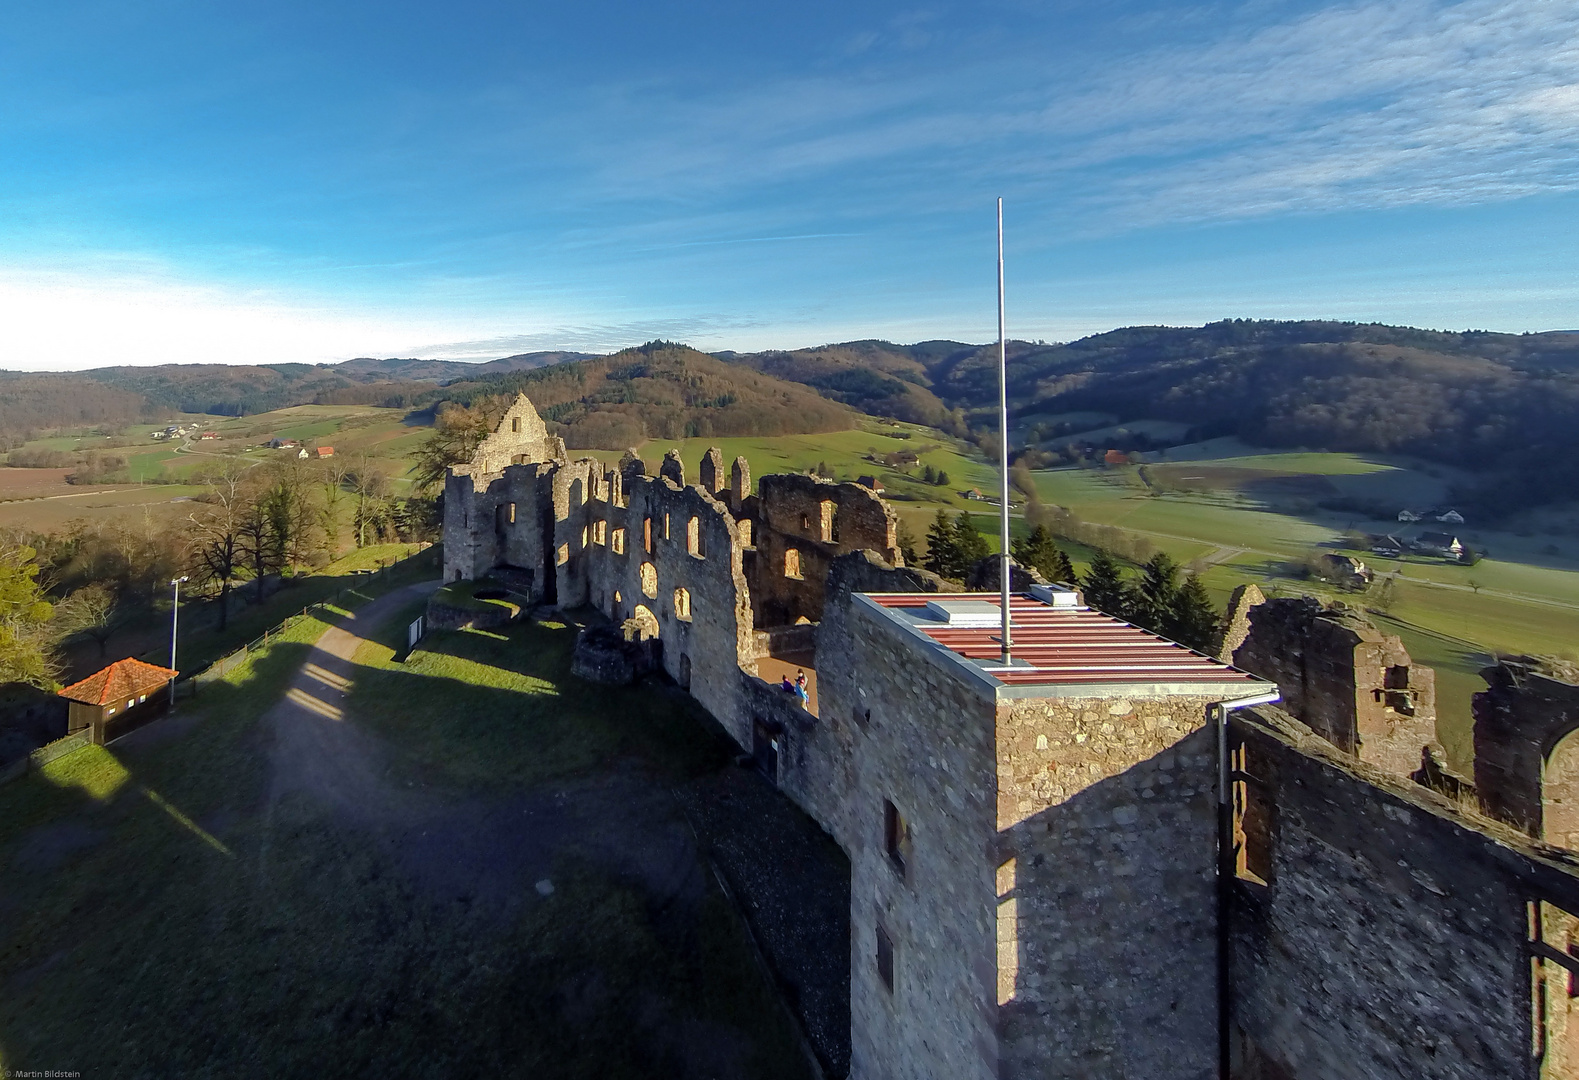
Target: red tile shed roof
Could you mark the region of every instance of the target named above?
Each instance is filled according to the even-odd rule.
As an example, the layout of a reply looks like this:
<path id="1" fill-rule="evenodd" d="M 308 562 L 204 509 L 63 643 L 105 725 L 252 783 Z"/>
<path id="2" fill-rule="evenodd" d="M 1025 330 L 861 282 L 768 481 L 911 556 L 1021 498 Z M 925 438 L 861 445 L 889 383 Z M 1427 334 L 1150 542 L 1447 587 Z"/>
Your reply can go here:
<path id="1" fill-rule="evenodd" d="M 162 687 L 178 674 L 175 670 L 150 664 L 130 658 L 113 663 L 87 678 L 60 690 L 59 695 L 68 699 L 94 705 L 116 704 L 142 696 Z"/>
<path id="2" fill-rule="evenodd" d="M 999 626 L 959 626 L 933 620 L 925 611 L 930 601 L 975 601 L 1001 611 L 998 594 L 868 594 L 868 598 L 922 634 L 966 660 L 985 666 L 985 673 L 1007 686 L 1151 684 L 1242 684 L 1248 693 L 1267 683 L 1261 679 L 1096 610 L 1083 607 L 1058 608 L 1026 595 L 1010 597 L 1012 653 L 1016 667 L 1006 669 L 997 665 L 1001 655 Z"/>

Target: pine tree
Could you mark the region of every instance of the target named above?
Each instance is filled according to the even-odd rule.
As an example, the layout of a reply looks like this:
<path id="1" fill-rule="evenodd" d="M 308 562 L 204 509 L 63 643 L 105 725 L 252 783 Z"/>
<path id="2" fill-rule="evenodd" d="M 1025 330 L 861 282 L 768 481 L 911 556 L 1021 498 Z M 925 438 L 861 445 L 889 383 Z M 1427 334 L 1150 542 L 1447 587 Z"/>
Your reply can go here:
<path id="1" fill-rule="evenodd" d="M 936 483 L 936 471 L 932 465 L 926 464 L 923 468 L 921 475 L 922 482 L 930 485 Z"/>
<path id="2" fill-rule="evenodd" d="M 958 563 L 958 573 L 954 575 L 962 579 L 968 577 L 978 562 L 992 554 L 990 546 L 984 536 L 977 530 L 968 514 L 961 512 L 954 522 Z"/>
<path id="3" fill-rule="evenodd" d="M 1169 637 L 1190 648 L 1200 652 L 1209 652 L 1221 622 L 1220 617 L 1198 576 L 1190 575 L 1178 590 L 1174 599 L 1166 632 Z"/>
<path id="4" fill-rule="evenodd" d="M 1169 555 L 1159 552 L 1145 564 L 1132 612 L 1135 621 L 1151 630 L 1165 632 L 1171 621 L 1175 602 L 1179 591 L 1179 566 Z"/>
<path id="5" fill-rule="evenodd" d="M 928 551 L 924 563 L 925 569 L 944 577 L 958 577 L 959 554 L 955 532 L 943 509 L 939 508 L 934 521 L 929 528 L 927 534 Z"/>
<path id="6" fill-rule="evenodd" d="M 947 486 L 950 482 L 950 478 L 946 471 L 940 469 L 936 472 L 934 482 L 937 486 Z"/>
<path id="7" fill-rule="evenodd" d="M 1022 566 L 1035 568 L 1046 580 L 1053 582 L 1071 582 L 1075 580 L 1073 568 L 1066 553 L 1057 547 L 1050 533 L 1044 525 L 1037 524 L 1028 538 L 1014 541 L 1011 550 L 1016 561 Z"/>
<path id="8" fill-rule="evenodd" d="M 1121 615 L 1127 607 L 1124 577 L 1116 559 L 1104 549 L 1098 548 L 1093 555 L 1086 574 L 1081 581 L 1085 601 L 1088 606 L 1112 615 Z"/>

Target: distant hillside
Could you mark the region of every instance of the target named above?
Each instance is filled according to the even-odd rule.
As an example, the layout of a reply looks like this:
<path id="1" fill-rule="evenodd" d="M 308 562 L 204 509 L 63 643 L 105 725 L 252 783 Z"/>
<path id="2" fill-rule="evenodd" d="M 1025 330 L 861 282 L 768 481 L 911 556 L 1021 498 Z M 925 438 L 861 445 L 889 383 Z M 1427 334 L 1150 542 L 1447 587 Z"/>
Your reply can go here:
<path id="1" fill-rule="evenodd" d="M 79 374 L 0 372 L 0 446 L 16 446 L 30 433 L 46 427 L 96 425 L 119 426 L 140 419 L 151 410 L 142 395 L 111 387 Z"/>
<path id="2" fill-rule="evenodd" d="M 666 342 L 654 342 L 610 356 L 560 364 L 535 370 L 449 384 L 434 396 L 466 405 L 484 397 L 523 391 L 531 398 L 553 431 L 564 436 L 570 448 L 616 448 L 635 445 L 649 438 L 718 437 L 815 433 L 851 428 L 860 414 L 804 386 L 710 356 L 685 346 Z"/>
<path id="3" fill-rule="evenodd" d="M 950 415 L 950 408 L 933 391 L 929 365 L 940 365 L 954 357 L 973 355 L 979 347 L 953 342 L 928 342 L 907 346 L 869 340 L 791 351 L 773 351 L 750 354 L 726 354 L 729 360 L 775 376 L 809 385 L 828 397 L 873 414 L 945 428 L 957 427 L 958 419 Z"/>

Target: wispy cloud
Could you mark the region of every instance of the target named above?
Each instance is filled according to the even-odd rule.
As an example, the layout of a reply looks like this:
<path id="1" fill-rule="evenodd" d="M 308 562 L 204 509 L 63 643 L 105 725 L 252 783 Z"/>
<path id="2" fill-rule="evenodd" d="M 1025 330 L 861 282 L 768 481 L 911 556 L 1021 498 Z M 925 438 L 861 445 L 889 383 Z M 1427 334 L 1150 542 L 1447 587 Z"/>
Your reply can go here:
<path id="1" fill-rule="evenodd" d="M 992 178 L 1023 198 L 1076 207 L 1092 229 L 1109 230 L 1169 221 L 1242 218 L 1289 212 L 1495 201 L 1579 187 L 1579 6 L 1518 0 L 1410 1 L 1344 4 L 1219 36 L 1206 44 L 1161 47 L 1052 74 L 1035 41 L 995 57 L 957 56 L 940 65 L 898 64 L 888 55 L 832 73 L 772 81 L 740 95 L 690 102 L 651 86 L 641 98 L 620 97 L 621 154 L 597 179 L 608 198 L 661 190 L 691 194 L 761 191 L 783 177 L 839 176 L 840 190 L 870 210 L 903 189 L 909 204 L 948 200 L 940 181 Z M 919 170 L 936 174 L 932 184 L 895 183 Z"/>

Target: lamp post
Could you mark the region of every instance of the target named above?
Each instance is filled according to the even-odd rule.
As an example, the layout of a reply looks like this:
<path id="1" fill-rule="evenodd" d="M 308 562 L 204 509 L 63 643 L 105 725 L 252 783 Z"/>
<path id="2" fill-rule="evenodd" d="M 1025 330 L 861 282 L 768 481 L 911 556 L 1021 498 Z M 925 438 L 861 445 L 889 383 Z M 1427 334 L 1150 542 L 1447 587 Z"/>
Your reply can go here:
<path id="1" fill-rule="evenodd" d="M 172 618 L 170 648 L 170 669 L 174 672 L 176 668 L 177 644 L 177 626 L 180 585 L 188 580 L 188 576 L 183 576 L 172 579 L 170 583 L 174 590 L 174 595 L 172 607 Z M 176 679 L 173 673 L 170 683 L 169 708 L 173 709 L 175 704 L 175 687 Z"/>

